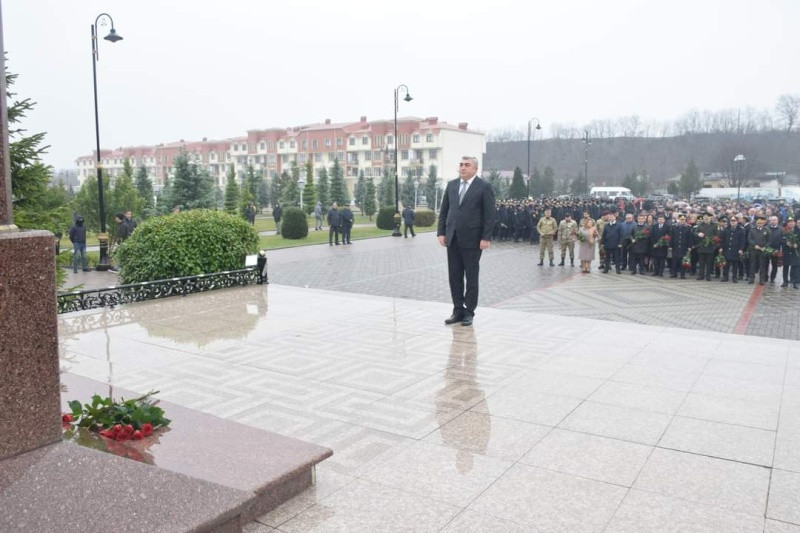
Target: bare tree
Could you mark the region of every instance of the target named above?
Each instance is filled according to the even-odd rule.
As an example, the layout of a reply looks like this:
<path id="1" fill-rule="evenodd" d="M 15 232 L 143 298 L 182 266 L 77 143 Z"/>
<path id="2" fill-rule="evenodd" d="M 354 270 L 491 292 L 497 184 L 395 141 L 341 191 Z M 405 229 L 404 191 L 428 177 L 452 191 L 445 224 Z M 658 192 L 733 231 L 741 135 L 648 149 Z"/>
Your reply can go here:
<path id="1" fill-rule="evenodd" d="M 800 114 L 800 95 L 783 94 L 779 97 L 776 107 L 777 112 L 786 129 L 787 133 L 791 131 L 797 121 L 798 117 Z"/>

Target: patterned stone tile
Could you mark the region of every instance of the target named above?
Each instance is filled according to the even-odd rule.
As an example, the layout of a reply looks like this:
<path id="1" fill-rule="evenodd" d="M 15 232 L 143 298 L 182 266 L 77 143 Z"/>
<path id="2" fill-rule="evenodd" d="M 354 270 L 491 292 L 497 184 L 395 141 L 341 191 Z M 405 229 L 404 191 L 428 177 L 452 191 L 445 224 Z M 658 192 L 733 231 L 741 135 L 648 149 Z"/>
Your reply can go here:
<path id="1" fill-rule="evenodd" d="M 485 401 L 478 404 L 470 410 L 475 412 L 538 424 L 550 426 L 556 426 L 581 403 L 579 399 L 535 392 L 536 391 L 513 389 L 504 389 L 488 397 Z"/>
<path id="2" fill-rule="evenodd" d="M 559 428 L 649 445 L 655 445 L 659 440 L 673 417 L 666 414 L 586 401 L 559 424 Z"/>

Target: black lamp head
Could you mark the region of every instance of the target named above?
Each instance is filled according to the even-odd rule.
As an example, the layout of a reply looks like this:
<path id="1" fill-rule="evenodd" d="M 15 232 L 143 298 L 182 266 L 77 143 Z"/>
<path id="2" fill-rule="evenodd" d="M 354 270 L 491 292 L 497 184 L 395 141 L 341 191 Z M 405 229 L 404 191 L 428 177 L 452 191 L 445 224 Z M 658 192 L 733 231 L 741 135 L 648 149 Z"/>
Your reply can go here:
<path id="1" fill-rule="evenodd" d="M 404 97 L 404 101 L 409 102 L 413 100 L 413 98 L 409 95 L 411 94 L 406 93 L 406 96 Z"/>
<path id="2" fill-rule="evenodd" d="M 113 43 L 119 41 L 123 39 L 123 37 L 117 34 L 115 29 L 112 27 L 109 33 L 104 39 Z"/>
<path id="3" fill-rule="evenodd" d="M 537 122 L 536 128 L 534 129 L 541 130 L 541 126 L 540 123 Z"/>

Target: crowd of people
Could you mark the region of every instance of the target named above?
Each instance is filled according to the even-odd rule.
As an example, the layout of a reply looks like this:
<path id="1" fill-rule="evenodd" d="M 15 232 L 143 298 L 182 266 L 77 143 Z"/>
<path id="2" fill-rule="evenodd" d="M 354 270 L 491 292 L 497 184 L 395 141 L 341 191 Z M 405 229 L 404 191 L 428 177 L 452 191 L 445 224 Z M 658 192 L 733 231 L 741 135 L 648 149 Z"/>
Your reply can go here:
<path id="1" fill-rule="evenodd" d="M 572 267 L 577 254 L 582 272 L 589 274 L 593 260 L 599 259 L 601 269 L 606 274 L 613 268 L 618 275 L 627 270 L 631 275 L 650 275 L 664 277 L 667 271 L 671 278 L 694 276 L 699 280 L 729 282 L 774 283 L 782 273 L 782 287 L 800 288 L 800 255 L 798 251 L 800 232 L 795 220 L 800 214 L 800 204 L 781 204 L 710 201 L 693 203 L 669 200 L 638 199 L 631 201 L 616 199 L 544 198 L 524 201 L 498 200 L 493 238 L 499 241 L 539 243 L 539 266 L 544 266 L 547 257 L 550 266 L 555 266 L 555 243 L 560 253 L 560 266 L 565 266 L 568 258 Z"/>

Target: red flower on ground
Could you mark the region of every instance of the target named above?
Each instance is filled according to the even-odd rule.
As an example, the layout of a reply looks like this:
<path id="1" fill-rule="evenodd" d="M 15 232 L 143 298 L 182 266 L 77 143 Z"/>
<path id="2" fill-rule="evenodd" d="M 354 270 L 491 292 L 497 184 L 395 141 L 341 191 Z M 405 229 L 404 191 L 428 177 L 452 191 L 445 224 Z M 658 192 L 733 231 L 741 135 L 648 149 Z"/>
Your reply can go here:
<path id="1" fill-rule="evenodd" d="M 135 430 L 133 433 L 132 438 L 135 440 L 139 440 L 143 438 L 143 436 L 142 431 L 138 430 Z"/>
<path id="2" fill-rule="evenodd" d="M 153 427 L 151 423 L 146 423 L 142 425 L 142 435 L 145 437 L 149 436 L 153 434 Z"/>
<path id="3" fill-rule="evenodd" d="M 73 417 L 71 414 L 67 413 L 62 415 L 62 425 L 66 426 L 72 423 L 73 421 Z"/>
<path id="4" fill-rule="evenodd" d="M 669 235 L 665 235 L 662 237 L 665 241 L 669 242 L 671 240 L 671 236 Z"/>

